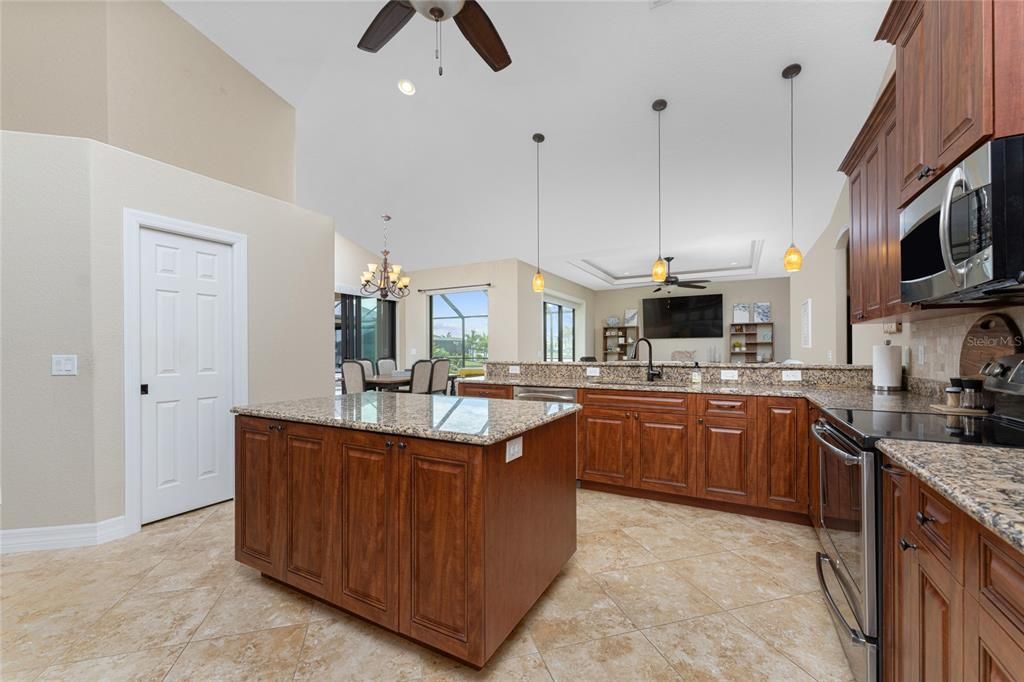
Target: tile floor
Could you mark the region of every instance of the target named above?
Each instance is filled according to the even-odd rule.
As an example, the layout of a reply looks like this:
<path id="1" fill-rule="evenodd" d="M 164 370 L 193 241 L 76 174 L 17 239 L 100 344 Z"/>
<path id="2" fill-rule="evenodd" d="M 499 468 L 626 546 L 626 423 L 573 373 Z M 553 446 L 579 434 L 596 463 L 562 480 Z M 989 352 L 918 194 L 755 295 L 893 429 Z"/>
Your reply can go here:
<path id="1" fill-rule="evenodd" d="M 0 677 L 4 680 L 310 680 L 703 680 L 848 680 L 852 678 L 817 588 L 813 557 L 818 542 L 809 528 L 688 507 L 585 491 L 578 491 L 578 553 L 482 672 L 472 671 L 447 658 L 264 579 L 233 561 L 233 505 L 229 502 L 154 524 L 134 536 L 98 547 L 4 555 L 0 575 Z"/>

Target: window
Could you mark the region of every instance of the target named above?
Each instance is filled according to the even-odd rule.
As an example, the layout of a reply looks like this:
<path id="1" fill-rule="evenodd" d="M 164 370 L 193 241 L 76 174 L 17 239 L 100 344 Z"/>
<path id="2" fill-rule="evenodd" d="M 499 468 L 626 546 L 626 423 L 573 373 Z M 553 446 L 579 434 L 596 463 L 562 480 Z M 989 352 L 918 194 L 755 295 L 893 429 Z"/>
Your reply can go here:
<path id="1" fill-rule="evenodd" d="M 575 309 L 565 304 L 544 301 L 543 306 L 545 361 L 571 362 L 575 360 Z"/>
<path id="2" fill-rule="evenodd" d="M 334 310 L 335 318 L 335 343 L 336 365 L 340 370 L 342 360 L 366 358 L 375 361 L 382 358 L 395 358 L 396 340 L 395 324 L 396 304 L 392 301 L 386 301 L 375 298 L 336 293 Z"/>
<path id="3" fill-rule="evenodd" d="M 486 290 L 430 295 L 430 310 L 431 358 L 449 358 L 453 370 L 469 367 L 482 367 L 488 353 L 488 299 Z"/>

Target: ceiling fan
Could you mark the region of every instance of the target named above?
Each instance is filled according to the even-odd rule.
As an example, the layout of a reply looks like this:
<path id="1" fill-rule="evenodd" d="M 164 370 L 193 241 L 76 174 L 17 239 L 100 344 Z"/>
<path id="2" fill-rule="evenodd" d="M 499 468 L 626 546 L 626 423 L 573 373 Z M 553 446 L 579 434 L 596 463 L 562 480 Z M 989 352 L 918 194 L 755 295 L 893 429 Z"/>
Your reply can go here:
<path id="1" fill-rule="evenodd" d="M 452 17 L 466 39 L 493 71 L 497 72 L 510 65 L 511 59 L 505 45 L 487 14 L 475 0 L 389 0 L 372 21 L 357 45 L 360 49 L 373 53 L 377 52 L 394 37 L 417 12 L 438 24 Z"/>
<path id="2" fill-rule="evenodd" d="M 678 277 L 671 274 L 671 263 L 674 257 L 668 256 L 663 259 L 667 261 L 668 269 L 668 274 L 662 286 L 655 288 L 652 293 L 656 293 L 660 291 L 664 288 L 668 288 L 674 286 L 681 288 L 697 289 L 702 290 L 708 288 L 704 285 L 710 282 L 710 280 L 680 280 Z"/>

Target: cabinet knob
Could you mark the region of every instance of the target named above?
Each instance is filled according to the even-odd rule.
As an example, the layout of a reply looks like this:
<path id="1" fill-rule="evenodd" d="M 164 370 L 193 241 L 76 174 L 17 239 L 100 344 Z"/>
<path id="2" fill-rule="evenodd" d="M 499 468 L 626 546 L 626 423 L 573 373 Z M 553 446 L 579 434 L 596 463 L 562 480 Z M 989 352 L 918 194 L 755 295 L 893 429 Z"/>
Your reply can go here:
<path id="1" fill-rule="evenodd" d="M 935 168 L 925 165 L 922 169 L 917 176 L 917 180 L 922 180 L 930 176 L 935 172 Z"/>
<path id="2" fill-rule="evenodd" d="M 390 448 L 393 447 L 394 443 L 391 441 L 385 441 L 385 446 L 386 448 Z"/>
<path id="3" fill-rule="evenodd" d="M 406 449 L 407 445 L 407 444 L 403 442 L 399 442 L 398 445 L 399 449 Z"/>
<path id="4" fill-rule="evenodd" d="M 698 424 L 703 424 L 704 422 L 704 421 L 703 417 L 699 417 L 697 421 Z"/>
<path id="5" fill-rule="evenodd" d="M 925 526 L 928 523 L 935 522 L 936 519 L 927 515 L 920 511 L 915 513 L 915 518 L 919 525 Z"/>
<path id="6" fill-rule="evenodd" d="M 904 538 L 900 538 L 899 543 L 900 548 L 904 551 L 911 549 L 915 550 L 918 548 L 917 545 L 909 542 Z"/>

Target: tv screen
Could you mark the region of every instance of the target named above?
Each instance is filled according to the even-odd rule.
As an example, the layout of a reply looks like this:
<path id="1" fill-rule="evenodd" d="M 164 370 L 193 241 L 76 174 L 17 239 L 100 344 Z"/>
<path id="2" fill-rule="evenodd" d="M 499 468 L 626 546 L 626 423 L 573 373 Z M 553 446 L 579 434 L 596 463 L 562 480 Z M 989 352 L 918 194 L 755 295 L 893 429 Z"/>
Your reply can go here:
<path id="1" fill-rule="evenodd" d="M 650 338 L 707 338 L 723 336 L 723 306 L 721 294 L 682 296 L 643 299 L 643 321 L 644 335 Z"/>

